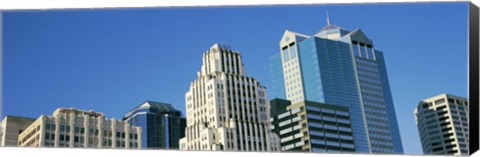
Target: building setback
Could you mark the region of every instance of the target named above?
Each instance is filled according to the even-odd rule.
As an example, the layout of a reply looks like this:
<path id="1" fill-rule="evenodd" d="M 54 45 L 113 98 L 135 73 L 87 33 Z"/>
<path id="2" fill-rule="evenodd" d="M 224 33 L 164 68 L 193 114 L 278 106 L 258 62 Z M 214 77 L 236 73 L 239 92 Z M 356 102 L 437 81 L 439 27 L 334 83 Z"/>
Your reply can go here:
<path id="1" fill-rule="evenodd" d="M 469 107 L 468 99 L 448 94 L 442 94 L 421 101 L 415 109 L 414 114 L 424 153 L 429 154 L 468 155 L 469 137 L 469 131 L 468 127 L 469 121 L 468 119 L 469 115 Z"/>
<path id="2" fill-rule="evenodd" d="M 203 54 L 203 64 L 196 80 L 191 83 L 189 91 L 186 94 L 187 127 L 185 132 L 186 136 L 180 140 L 181 150 L 213 150 L 236 151 L 279 151 L 278 137 L 270 131 L 269 112 L 269 103 L 266 88 L 259 83 L 255 78 L 246 76 L 240 53 L 224 45 L 214 44 L 208 51 Z"/>
<path id="3" fill-rule="evenodd" d="M 292 104 L 287 100 L 277 99 L 273 99 L 270 105 L 284 106 L 280 108 L 271 108 L 272 131 L 280 136 L 281 150 L 284 151 L 295 151 L 318 152 L 354 152 L 355 150 L 348 107 L 336 105 L 331 105 L 307 101 L 302 101 Z"/>
<path id="4" fill-rule="evenodd" d="M 54 111 L 53 116 L 42 115 L 19 135 L 18 142 L 18 146 L 33 147 L 63 147 L 98 148 L 141 148 L 142 141 L 141 127 L 135 127 L 114 118 L 110 119 L 105 118 L 104 114 L 99 112 L 78 110 L 73 108 L 60 108 Z"/>
<path id="5" fill-rule="evenodd" d="M 35 121 L 35 119 L 31 118 L 14 116 L 10 115 L 7 115 L 0 123 L 0 146 L 17 146 L 18 140 L 18 135 L 24 131 L 27 127 Z"/>
<path id="6" fill-rule="evenodd" d="M 356 152 L 363 153 L 403 153 L 403 150 L 394 107 L 382 52 L 375 48 L 373 41 L 366 36 L 360 29 L 350 31 L 331 24 L 328 19 L 327 25 L 317 33 L 311 36 L 286 30 L 280 42 L 280 52 L 270 58 L 271 71 L 275 98 L 285 99 L 297 103 L 305 100 L 315 102 L 349 107 Z"/>
<path id="7" fill-rule="evenodd" d="M 123 118 L 124 121 L 132 126 L 138 126 L 142 128 L 142 148 L 163 149 L 179 149 L 179 139 L 184 137 L 185 119 L 181 117 L 181 111 L 175 109 L 171 104 L 159 102 L 151 101 L 146 101 L 133 109 L 126 114 Z"/>

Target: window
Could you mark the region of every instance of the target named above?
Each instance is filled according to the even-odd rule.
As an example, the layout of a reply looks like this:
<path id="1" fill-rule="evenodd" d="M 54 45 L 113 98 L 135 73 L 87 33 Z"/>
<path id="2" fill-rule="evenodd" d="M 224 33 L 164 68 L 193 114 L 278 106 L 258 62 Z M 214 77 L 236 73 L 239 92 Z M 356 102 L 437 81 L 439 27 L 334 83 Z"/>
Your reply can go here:
<path id="1" fill-rule="evenodd" d="M 440 104 L 445 103 L 445 99 L 441 98 L 443 99 L 440 99 L 435 101 L 435 105 L 436 105 Z"/>
<path id="2" fill-rule="evenodd" d="M 355 56 L 360 56 L 358 45 L 356 43 L 352 44 L 353 46 L 353 51 Z"/>
<path id="3" fill-rule="evenodd" d="M 292 59 L 296 57 L 296 47 L 295 46 L 291 46 L 290 49 L 290 56 Z"/>
<path id="4" fill-rule="evenodd" d="M 369 45 L 367 47 L 368 52 L 367 52 L 369 60 L 370 59 L 374 59 L 374 52 L 373 48 Z"/>
<path id="5" fill-rule="evenodd" d="M 365 58 L 367 57 L 367 54 L 366 49 L 364 44 L 360 44 L 360 52 L 362 57 Z"/>
<path id="6" fill-rule="evenodd" d="M 286 49 L 282 50 L 282 54 L 284 61 L 285 62 L 289 60 L 290 59 L 288 53 L 288 48 L 284 48 Z"/>

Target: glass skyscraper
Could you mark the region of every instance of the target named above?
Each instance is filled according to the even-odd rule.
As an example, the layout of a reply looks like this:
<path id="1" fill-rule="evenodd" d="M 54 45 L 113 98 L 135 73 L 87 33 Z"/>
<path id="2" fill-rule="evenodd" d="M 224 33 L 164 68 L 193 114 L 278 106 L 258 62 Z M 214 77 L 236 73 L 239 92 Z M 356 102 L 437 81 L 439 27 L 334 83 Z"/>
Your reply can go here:
<path id="1" fill-rule="evenodd" d="M 151 101 L 147 101 L 128 112 L 123 118 L 123 120 L 133 126 L 138 126 L 142 127 L 142 148 L 165 149 L 178 149 L 179 145 L 179 139 L 184 136 L 185 118 L 181 118 L 181 112 L 175 109 L 171 104 Z"/>
<path id="2" fill-rule="evenodd" d="M 317 33 L 311 36 L 286 30 L 280 42 L 280 53 L 275 55 L 270 58 L 274 97 L 289 100 L 293 103 L 304 101 L 309 101 L 344 106 L 348 107 L 351 118 L 356 151 L 362 153 L 403 153 L 402 145 L 385 66 L 383 52 L 376 49 L 373 42 L 359 29 L 351 31 L 331 24 L 328 19 L 328 24 Z"/>

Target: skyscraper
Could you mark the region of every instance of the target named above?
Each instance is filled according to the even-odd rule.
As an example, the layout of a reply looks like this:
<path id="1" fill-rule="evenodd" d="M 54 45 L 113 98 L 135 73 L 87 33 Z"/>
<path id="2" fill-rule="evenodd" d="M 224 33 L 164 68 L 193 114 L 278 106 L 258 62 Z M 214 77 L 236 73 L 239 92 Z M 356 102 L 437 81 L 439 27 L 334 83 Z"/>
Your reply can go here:
<path id="1" fill-rule="evenodd" d="M 391 94 L 384 60 L 382 52 L 375 48 L 373 41 L 366 36 L 360 28 L 350 31 L 330 23 L 329 18 L 326 25 L 319 32 L 311 36 L 286 30 L 280 42 L 280 53 L 270 57 L 271 70 L 273 82 L 273 89 L 275 97 L 289 100 L 296 103 L 304 100 L 348 107 L 351 114 L 353 132 L 355 139 L 355 147 L 357 152 L 366 153 L 403 153 L 403 150 Z"/>
<path id="2" fill-rule="evenodd" d="M 442 94 L 420 101 L 414 112 L 415 117 L 422 145 L 423 151 L 426 154 L 434 154 L 463 155 L 468 155 L 469 137 L 468 121 L 469 113 L 469 106 L 468 99 L 448 94 Z"/>
<path id="3" fill-rule="evenodd" d="M 266 88 L 259 83 L 255 78 L 246 76 L 244 67 L 240 53 L 225 45 L 215 44 L 203 54 L 203 64 L 200 72 L 197 73 L 198 78 L 191 83 L 189 91 L 186 94 L 187 127 L 185 132 L 186 136 L 180 140 L 181 150 L 215 150 L 238 151 L 279 151 L 278 136 L 270 132 L 269 111 L 269 103 Z"/>
<path id="4" fill-rule="evenodd" d="M 184 132 L 185 124 L 181 122 L 183 118 L 181 118 L 181 112 L 175 109 L 171 104 L 152 101 L 146 101 L 133 109 L 126 114 L 123 118 L 124 121 L 133 126 L 137 126 L 142 127 L 142 148 L 167 149 L 178 149 L 179 145 L 179 139 L 185 135 L 181 132 Z"/>
<path id="5" fill-rule="evenodd" d="M 18 136 L 18 146 L 31 147 L 63 147 L 98 148 L 133 148 L 137 149 L 141 148 L 142 138 L 141 127 L 130 126 L 130 125 L 114 118 L 110 119 L 105 118 L 104 114 L 99 112 L 78 110 L 73 108 L 60 108 L 54 111 L 53 116 L 42 115 L 37 119 Z"/>

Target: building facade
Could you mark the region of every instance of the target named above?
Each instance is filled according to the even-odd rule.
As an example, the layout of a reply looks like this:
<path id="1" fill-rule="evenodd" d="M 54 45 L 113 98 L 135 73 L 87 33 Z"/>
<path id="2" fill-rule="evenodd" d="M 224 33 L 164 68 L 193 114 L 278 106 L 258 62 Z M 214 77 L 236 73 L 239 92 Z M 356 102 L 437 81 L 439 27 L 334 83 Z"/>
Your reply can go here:
<path id="1" fill-rule="evenodd" d="M 280 42 L 280 52 L 270 58 L 271 71 L 272 75 L 274 94 L 276 98 L 286 99 L 296 103 L 304 100 L 335 105 L 348 106 L 351 116 L 356 151 L 362 153 L 403 153 L 403 150 L 394 107 L 382 52 L 375 48 L 373 41 L 366 36 L 360 29 L 350 31 L 332 24 L 328 21 L 326 26 L 317 33 L 311 36 L 286 30 Z"/>
<path id="2" fill-rule="evenodd" d="M 142 147 L 142 136 L 141 127 L 135 127 L 114 118 L 110 119 L 105 118 L 104 114 L 99 112 L 78 110 L 73 108 L 60 108 L 54 111 L 53 116 L 42 115 L 20 134 L 18 140 L 18 145 L 26 147 L 68 147 L 72 148 L 76 147 L 83 148 L 127 148 L 138 149 Z"/>
<path id="3" fill-rule="evenodd" d="M 0 146 L 17 146 L 18 140 L 18 136 L 31 124 L 36 120 L 32 118 L 22 117 L 7 115 L 0 123 Z"/>
<path id="4" fill-rule="evenodd" d="M 259 83 L 256 79 L 245 75 L 244 67 L 240 53 L 225 45 L 215 44 L 203 54 L 203 64 L 197 78 L 190 84 L 190 88 L 186 95 L 187 126 L 185 130 L 186 137 L 180 139 L 180 148 L 183 150 L 213 150 L 236 151 L 279 151 L 278 137 L 270 131 L 269 110 L 269 103 L 266 88 Z"/>
<path id="5" fill-rule="evenodd" d="M 179 149 L 179 139 L 184 137 L 185 119 L 181 117 L 181 111 L 175 109 L 171 104 L 159 102 L 151 101 L 147 101 L 136 107 L 126 114 L 123 118 L 124 121 L 132 126 L 138 126 L 142 128 L 142 147 L 150 149 Z"/>
<path id="6" fill-rule="evenodd" d="M 271 113 L 272 131 L 280 136 L 281 150 L 284 151 L 295 151 L 318 152 L 354 152 L 355 149 L 348 108 L 344 106 L 325 104 L 307 101 L 301 101 L 291 105 L 289 100 L 273 99 L 270 105 L 286 106 L 282 108 L 284 110 L 271 108 Z"/>
<path id="7" fill-rule="evenodd" d="M 421 101 L 415 109 L 414 112 L 415 118 L 422 145 L 423 151 L 425 154 L 460 155 L 468 155 L 469 137 L 469 130 L 468 126 L 469 122 L 469 104 L 468 99 L 448 94 L 442 94 Z"/>

